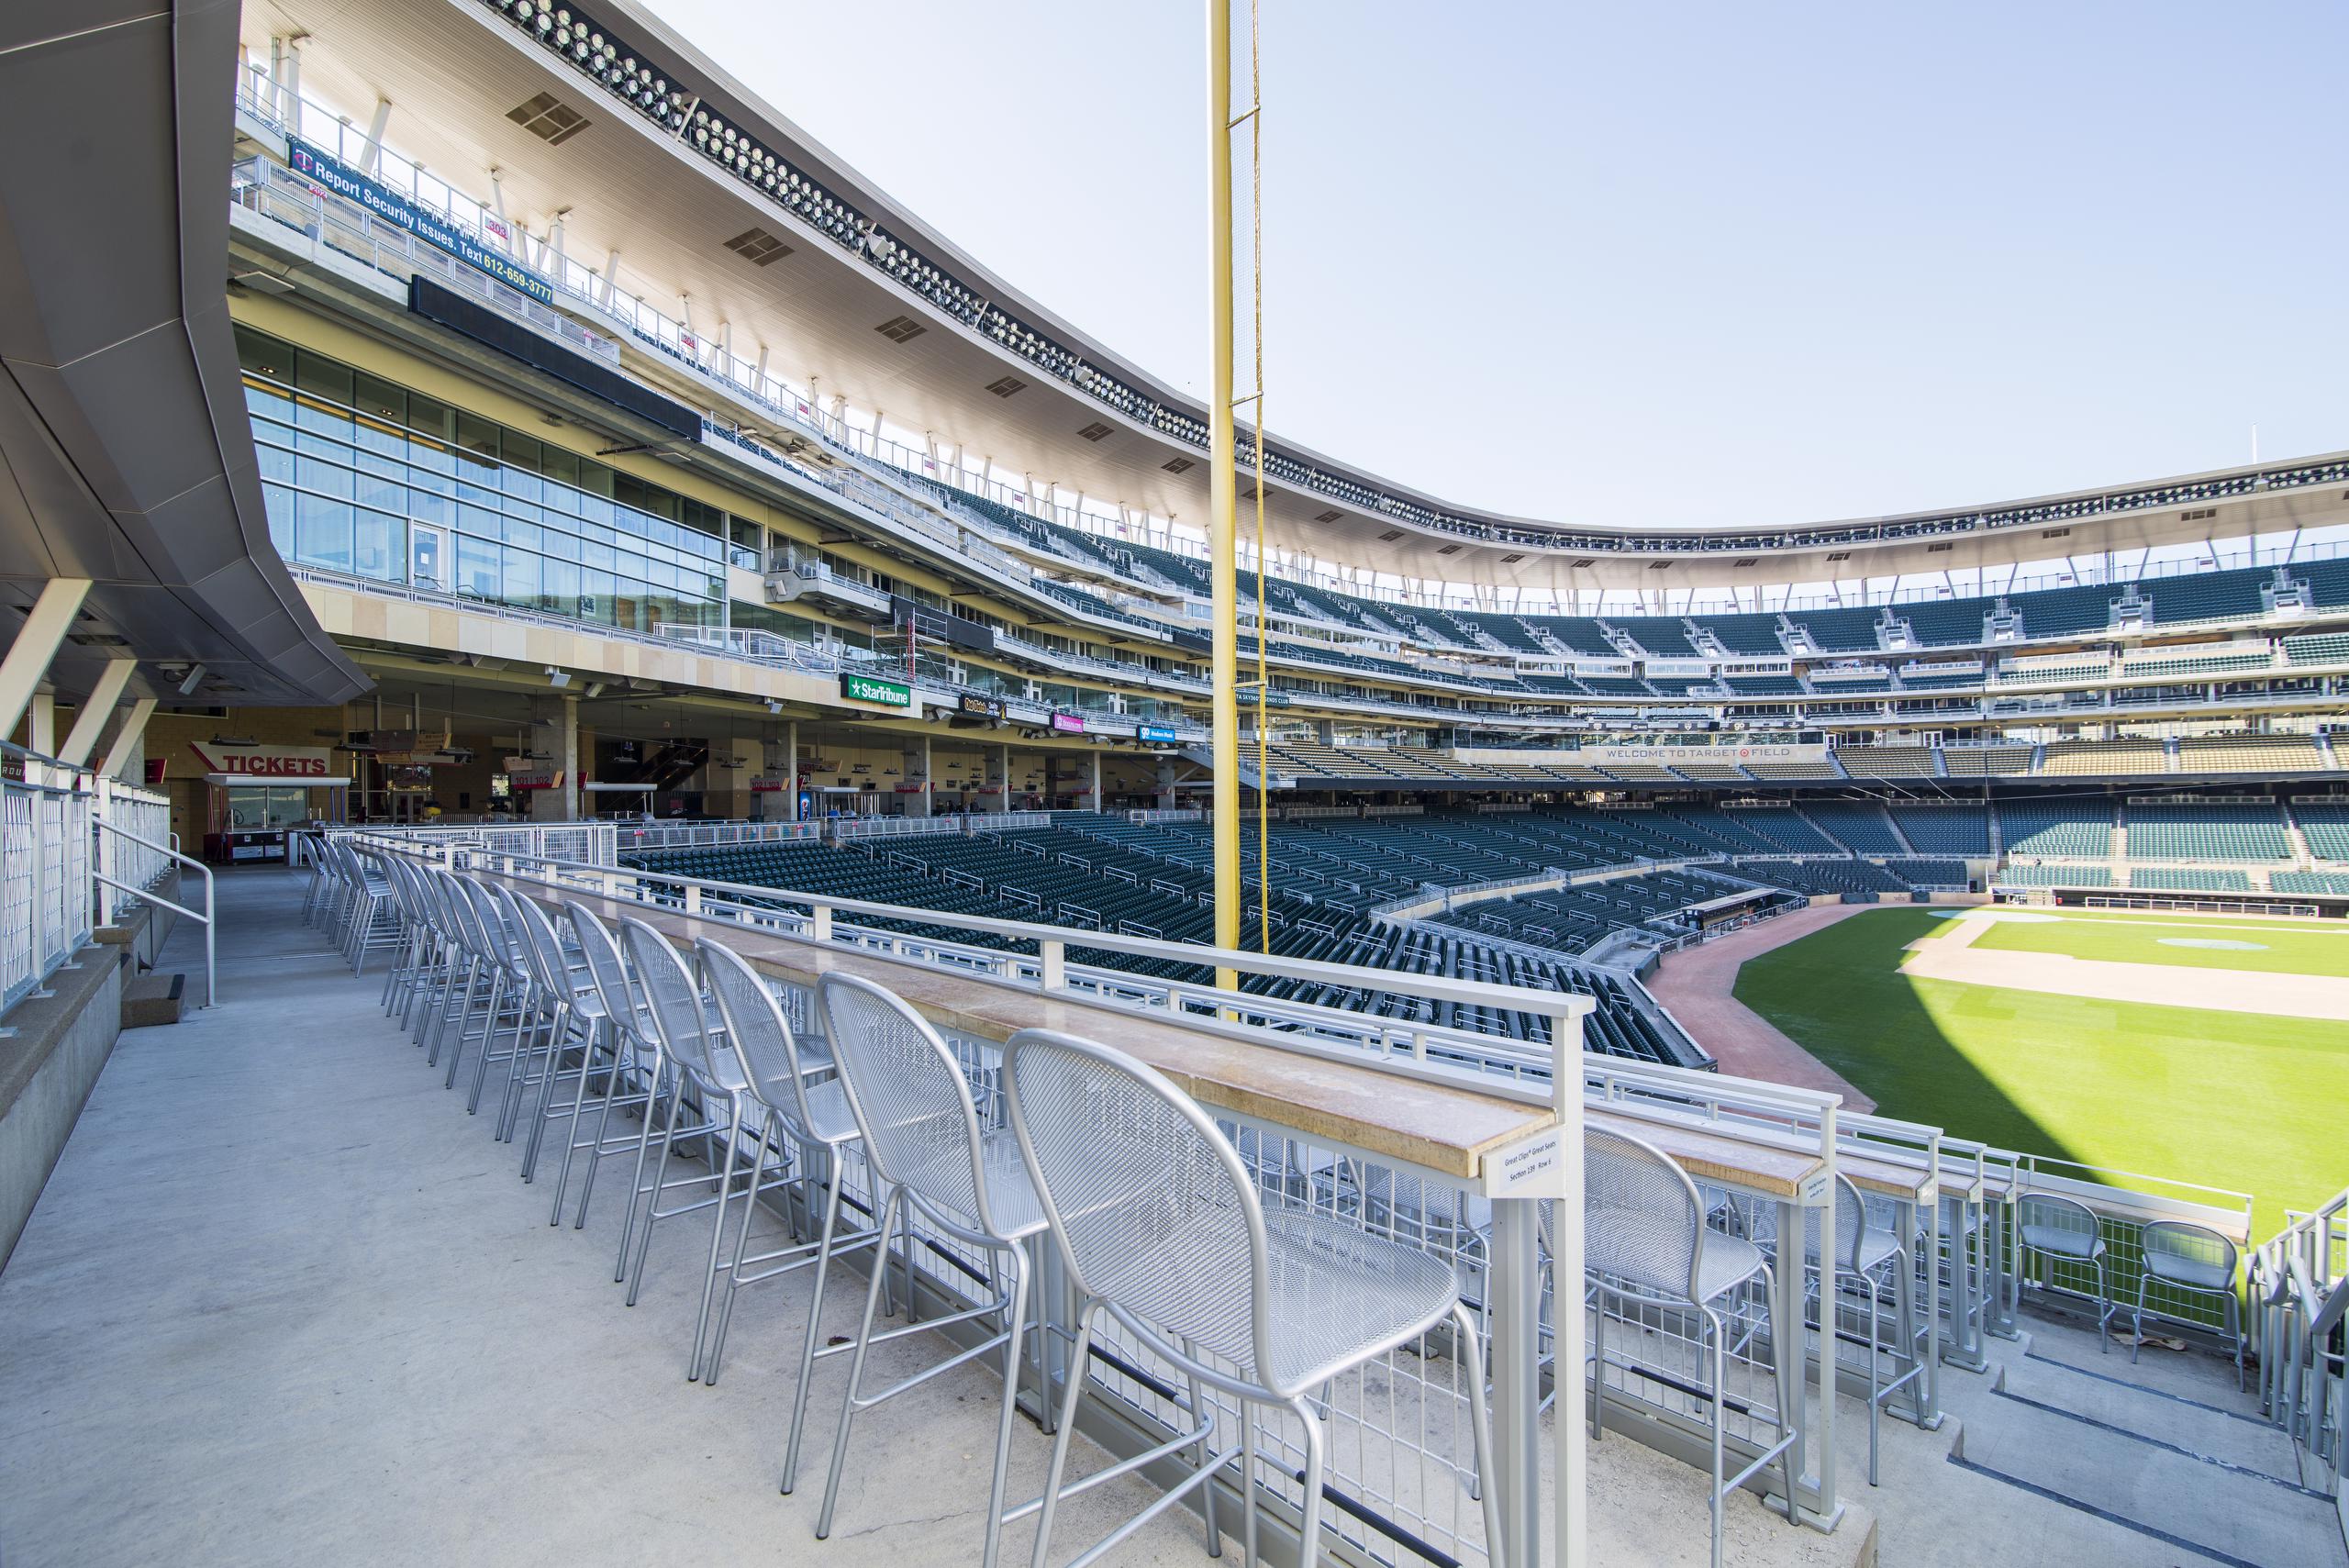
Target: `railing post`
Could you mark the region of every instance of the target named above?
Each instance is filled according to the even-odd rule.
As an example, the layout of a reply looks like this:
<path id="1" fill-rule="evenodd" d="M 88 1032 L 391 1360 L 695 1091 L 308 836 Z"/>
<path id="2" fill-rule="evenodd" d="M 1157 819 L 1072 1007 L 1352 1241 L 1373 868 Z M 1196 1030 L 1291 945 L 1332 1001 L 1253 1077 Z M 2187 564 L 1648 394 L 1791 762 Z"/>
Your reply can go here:
<path id="1" fill-rule="evenodd" d="M 833 911 L 828 904 L 817 903 L 812 906 L 811 934 L 814 940 L 823 943 L 829 943 L 833 939 Z"/>
<path id="2" fill-rule="evenodd" d="M 1065 943 L 1058 940 L 1044 940 L 1038 942 L 1041 972 L 1040 983 L 1042 989 L 1049 992 L 1066 990 L 1065 958 Z"/>
<path id="3" fill-rule="evenodd" d="M 688 883 L 685 887 L 683 896 L 684 912 L 689 916 L 696 916 L 702 911 L 701 886 L 696 883 Z"/>

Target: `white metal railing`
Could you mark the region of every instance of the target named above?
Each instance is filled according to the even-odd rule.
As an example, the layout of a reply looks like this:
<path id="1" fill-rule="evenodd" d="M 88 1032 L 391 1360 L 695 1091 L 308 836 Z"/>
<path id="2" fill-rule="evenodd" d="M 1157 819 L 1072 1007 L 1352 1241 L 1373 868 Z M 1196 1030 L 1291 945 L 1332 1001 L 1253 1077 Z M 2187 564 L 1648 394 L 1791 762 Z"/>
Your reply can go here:
<path id="1" fill-rule="evenodd" d="M 872 839 L 964 832 L 963 823 L 961 817 L 941 816 L 930 817 L 898 817 L 845 818 L 832 820 L 829 824 L 834 840 L 842 842 Z"/>
<path id="2" fill-rule="evenodd" d="M 93 905 L 90 866 L 94 795 L 84 788 L 0 778 L 0 1006 L 11 1006 L 38 988 L 92 936 Z M 41 773 L 41 763 L 27 760 L 28 773 Z M 11 757 L 27 756 L 10 747 Z"/>
<path id="3" fill-rule="evenodd" d="M 206 1006 L 212 1001 L 214 911 L 209 868 L 180 853 L 172 840 L 168 799 L 4 742 L 0 750 L 25 776 L 0 779 L 0 1009 L 33 994 L 80 949 L 93 940 L 95 927 L 141 901 L 197 920 L 206 928 Z M 194 869 L 206 879 L 204 909 L 187 908 L 157 890 L 174 865 Z"/>
<path id="4" fill-rule="evenodd" d="M 2303 1463 L 2303 1474 L 2313 1473 L 2349 1521 L 2349 1383 L 2339 1347 L 2344 1314 L 2349 1314 L 2349 1188 L 2310 1211 L 2287 1214 L 2287 1228 L 2254 1250 L 2250 1257 L 2251 1323 L 2259 1353 L 2259 1391 L 2263 1411 L 2287 1432 L 2312 1463 Z"/>
<path id="5" fill-rule="evenodd" d="M 727 821 L 616 825 L 617 847 L 621 853 L 671 849 L 821 840 L 823 825 L 816 820 L 745 822 Z"/>

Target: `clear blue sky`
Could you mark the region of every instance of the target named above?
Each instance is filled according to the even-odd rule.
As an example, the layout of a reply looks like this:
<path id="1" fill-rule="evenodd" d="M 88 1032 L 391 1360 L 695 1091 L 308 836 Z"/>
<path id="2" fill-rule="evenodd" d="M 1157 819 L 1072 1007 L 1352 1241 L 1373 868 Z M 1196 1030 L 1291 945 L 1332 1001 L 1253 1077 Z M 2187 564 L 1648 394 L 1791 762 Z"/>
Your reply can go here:
<path id="1" fill-rule="evenodd" d="M 2339 198 L 2348 138 L 2336 63 L 2349 52 L 2349 7 L 2334 0 L 1738 5 L 1413 6 L 1381 0 L 1265 0 L 1268 343 L 1272 430 L 1458 501 L 1564 521 L 1794 521 L 1996 499 L 2242 462 L 2256 423 L 2265 458 L 2349 448 L 2349 206 Z M 1008 0 L 770 6 L 729 0 L 651 0 L 663 16 L 807 129 L 1011 282 L 1157 374 L 1197 393 L 1206 371 L 1204 8 L 1189 0 Z"/>

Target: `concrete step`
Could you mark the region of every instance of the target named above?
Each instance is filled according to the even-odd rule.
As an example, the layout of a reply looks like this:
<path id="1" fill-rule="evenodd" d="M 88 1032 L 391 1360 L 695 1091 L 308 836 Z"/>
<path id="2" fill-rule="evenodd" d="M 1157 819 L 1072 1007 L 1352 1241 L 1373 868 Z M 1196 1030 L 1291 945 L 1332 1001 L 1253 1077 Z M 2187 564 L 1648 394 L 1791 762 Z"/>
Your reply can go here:
<path id="1" fill-rule="evenodd" d="M 181 1020 L 184 974 L 150 973 L 131 982 L 124 990 L 121 1009 L 121 1026 L 124 1029 L 177 1024 Z"/>
<path id="2" fill-rule="evenodd" d="M 2152 1367 L 2133 1368 L 2117 1352 L 2102 1366 L 2077 1363 L 2032 1351 L 1998 1370 L 1992 1391 L 2006 1400 L 2063 1413 L 2091 1428 L 2135 1434 L 2220 1464 L 2286 1480 L 2296 1479 L 2291 1444 L 2279 1429 L 2259 1418 L 2252 1395 L 2236 1396 L 2230 1380 L 2214 1390 L 2196 1386 L 2191 1396 L 2143 1383 L 2132 1374 Z M 2143 1356 L 2169 1355 L 2148 1349 Z"/>
<path id="3" fill-rule="evenodd" d="M 2010 1489 L 2108 1522 L 2141 1539 L 2139 1562 L 2216 1562 L 2227 1568 L 2264 1568 L 2288 1563 L 2300 1568 L 2349 1568 L 2330 1499 L 2259 1469 L 2235 1466 L 2172 1441 L 2177 1421 L 2140 1431 L 2016 1397 L 1998 1398 L 1979 1407 L 1952 1449 L 1951 1462 Z M 2115 1413 L 2140 1416 L 2133 1405 Z"/>

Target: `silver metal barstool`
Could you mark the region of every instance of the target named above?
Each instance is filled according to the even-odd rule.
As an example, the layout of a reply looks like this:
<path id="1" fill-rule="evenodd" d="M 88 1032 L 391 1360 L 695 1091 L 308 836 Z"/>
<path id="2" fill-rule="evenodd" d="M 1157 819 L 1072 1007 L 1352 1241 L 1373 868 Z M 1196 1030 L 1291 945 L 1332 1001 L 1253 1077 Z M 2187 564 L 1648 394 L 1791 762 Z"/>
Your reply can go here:
<path id="1" fill-rule="evenodd" d="M 632 1307 L 637 1301 L 656 1222 L 708 1208 L 713 1211 L 709 1273 L 705 1275 L 688 1372 L 696 1372 L 713 1298 L 716 1263 L 720 1251 L 725 1200 L 743 1137 L 744 1084 L 729 1052 L 712 1056 L 713 1021 L 694 973 L 665 936 L 641 920 L 623 916 L 620 935 L 636 994 L 649 1021 L 667 1078 L 665 1097 L 656 1071 L 653 1106 L 640 1129 L 631 1206 L 624 1223 L 620 1262 L 629 1285 L 625 1303 Z M 680 1143 L 695 1140 L 702 1141 L 710 1175 L 668 1178 L 668 1166 Z M 716 1178 L 712 1195 L 664 1207 L 662 1197 L 673 1189 L 700 1185 Z M 644 1172 L 658 1122 L 660 1153 L 648 1184 Z M 636 1237 L 633 1263 L 628 1257 L 630 1232 Z M 725 1140 L 722 1161 L 710 1140 Z M 639 1205 L 642 1210 L 640 1229 L 635 1229 Z M 685 1120 L 690 1092 L 693 1120 Z"/>
<path id="2" fill-rule="evenodd" d="M 1794 1462 L 1786 1357 L 1775 1356 L 1777 1439 L 1734 1475 L 1724 1475 L 1728 1325 L 1716 1305 L 1758 1282 L 1765 1313 L 1774 1300 L 1769 1261 L 1752 1241 L 1709 1229 L 1706 1204 L 1687 1173 L 1671 1158 L 1644 1141 L 1603 1128 L 1586 1129 L 1585 1280 L 1592 1294 L 1590 1429 L 1594 1442 L 1603 1436 L 1606 1363 L 1605 1337 L 1609 1299 L 1693 1314 L 1698 1322 L 1698 1354 L 1709 1362 L 1709 1385 L 1694 1396 L 1710 1404 L 1711 1562 L 1718 1568 L 1722 1561 L 1721 1522 L 1725 1497 L 1774 1461 L 1780 1464 L 1788 1520 L 1796 1521 Z M 1543 1239 L 1554 1256 L 1554 1205 L 1543 1205 Z M 1568 1309 L 1553 1280 L 1553 1311 Z M 1779 1325 L 1770 1322 L 1768 1338 L 1775 1345 Z"/>
<path id="3" fill-rule="evenodd" d="M 2118 1312 L 2110 1293 L 2106 1247 L 2098 1216 L 2084 1204 L 2070 1198 L 2047 1194 L 2027 1193 L 2016 1196 L 2014 1204 L 2020 1275 L 2026 1275 L 2031 1253 L 2038 1252 L 2043 1260 L 2042 1288 L 2054 1289 L 2053 1269 L 2057 1260 L 2086 1265 L 2092 1270 L 2097 1283 L 2095 1298 L 2098 1307 L 2096 1325 L 2100 1354 L 2107 1353 L 2108 1329 Z"/>
<path id="4" fill-rule="evenodd" d="M 2148 1287 L 2156 1279 L 2171 1289 L 2221 1298 L 2221 1326 L 2231 1340 L 2239 1389 L 2244 1385 L 2244 1369 L 2240 1294 L 2237 1280 L 2239 1254 L 2233 1242 L 2211 1229 L 2182 1221 L 2163 1220 L 2147 1223 L 2141 1231 L 2142 1262 L 2132 1318 L 2131 1362 L 2138 1362 Z"/>
<path id="5" fill-rule="evenodd" d="M 573 1227 L 583 1229 L 601 1160 L 640 1146 L 640 1134 L 610 1135 L 609 1119 L 612 1109 L 641 1109 L 649 1123 L 661 1065 L 657 1048 L 651 1042 L 651 1026 L 632 992 L 618 942 L 604 920 L 584 904 L 573 900 L 563 906 L 592 982 L 599 1026 L 611 1057 L 599 1080 L 593 1071 L 582 1071 L 575 1085 L 549 1223 L 559 1224 L 573 1157 L 584 1150 L 588 1157 Z M 601 1082 L 602 1091 L 590 1106 L 586 1095 L 591 1081 Z M 580 1133 L 592 1108 L 596 1124 L 594 1131 L 583 1138 Z"/>
<path id="6" fill-rule="evenodd" d="M 1071 1568 L 1097 1562 L 1162 1510 L 1203 1485 L 1209 1555 L 1221 1554 L 1212 1481 L 1236 1459 L 1247 1504 L 1241 1532 L 1246 1564 L 1256 1563 L 1256 1424 L 1250 1404 L 1286 1407 L 1301 1420 L 1306 1449 L 1298 1561 L 1319 1562 L 1326 1441 L 1310 1393 L 1448 1322 L 1469 1393 L 1475 1476 L 1491 1473 L 1481 1344 L 1453 1269 L 1439 1257 L 1310 1209 L 1264 1208 L 1241 1156 L 1202 1111 L 1152 1068 L 1104 1045 L 1052 1031 L 1015 1033 L 1007 1046 L 1004 1073 L 1011 1125 L 1080 1303 L 1047 1481 L 1041 1498 L 1008 1511 L 1007 1520 L 1041 1513 L 1032 1564 L 1045 1563 L 1057 1502 L 1116 1476 L 1189 1450 L 1194 1473 L 1073 1562 Z M 1104 1312 L 1186 1376 L 1192 1429 L 1064 1487 L 1063 1481 L 1097 1317 Z M 1210 1448 L 1217 1420 L 1202 1385 L 1228 1394 L 1241 1403 L 1241 1440 L 1219 1452 Z M 1480 1488 L 1490 1562 L 1502 1568 L 1497 1496 Z"/>
<path id="7" fill-rule="evenodd" d="M 1838 1173 L 1834 1220 L 1838 1290 L 1864 1295 L 1866 1300 L 1869 1396 L 1869 1485 L 1879 1485 L 1880 1421 L 1884 1407 L 1895 1394 L 1921 1381 L 1925 1369 L 1916 1345 L 1921 1330 L 1917 1318 L 1914 1267 L 1910 1250 L 1898 1230 L 1869 1225 L 1865 1197 L 1850 1177 Z M 1907 1369 L 1887 1381 L 1881 1373 L 1885 1346 L 1882 1327 L 1883 1297 L 1888 1290 L 1894 1300 L 1896 1355 Z M 1830 1346 L 1842 1330 L 1831 1304 L 1821 1315 L 1822 1343 Z M 1920 1396 L 1912 1389 L 1909 1400 L 1921 1418 Z"/>
<path id="8" fill-rule="evenodd" d="M 874 1222 L 884 1240 L 867 1289 L 816 1535 L 829 1538 L 854 1416 L 954 1367 L 1000 1349 L 1004 1357 L 1004 1387 L 982 1559 L 983 1568 L 994 1568 L 998 1557 L 1009 1449 L 1033 1265 L 1029 1241 L 1045 1229 L 1044 1216 L 1019 1151 L 1008 1132 L 982 1129 L 967 1079 L 955 1057 L 928 1023 L 886 988 L 855 977 L 827 973 L 818 984 L 829 1040 L 874 1179 L 885 1190 Z M 888 1272 L 885 1239 L 902 1213 L 909 1240 L 916 1215 L 945 1237 L 987 1254 L 989 1288 L 999 1286 L 998 1259 L 1008 1258 L 1012 1280 L 990 1302 L 875 1335 L 873 1324 Z M 866 1354 L 874 1343 L 1000 1314 L 1003 1329 L 874 1395 L 862 1391 Z M 909 1303 L 916 1287 L 908 1245 L 907 1284 Z"/>
<path id="9" fill-rule="evenodd" d="M 880 1240 L 877 1227 L 841 1233 L 839 1225 L 846 1184 L 840 1162 L 859 1142 L 854 1115 L 836 1074 L 818 1084 L 810 1079 L 835 1072 L 829 1057 L 803 1050 L 779 1000 L 763 977 L 738 953 L 705 937 L 695 944 L 706 982 L 724 1024 L 726 1047 L 734 1053 L 761 1114 L 751 1167 L 760 1170 L 770 1146 L 795 1152 L 801 1203 L 794 1222 L 814 1218 L 820 1188 L 822 1214 L 814 1237 L 754 1255 L 747 1251 L 754 1210 L 747 1207 L 730 1262 L 721 1268 L 729 1282 L 699 1370 L 706 1385 L 717 1380 L 736 1292 L 747 1286 L 813 1265 L 813 1281 L 781 1489 L 788 1493 L 795 1483 L 814 1362 L 836 1346 L 819 1350 L 823 1290 L 833 1257 Z M 885 1261 L 876 1250 L 875 1269 Z"/>

